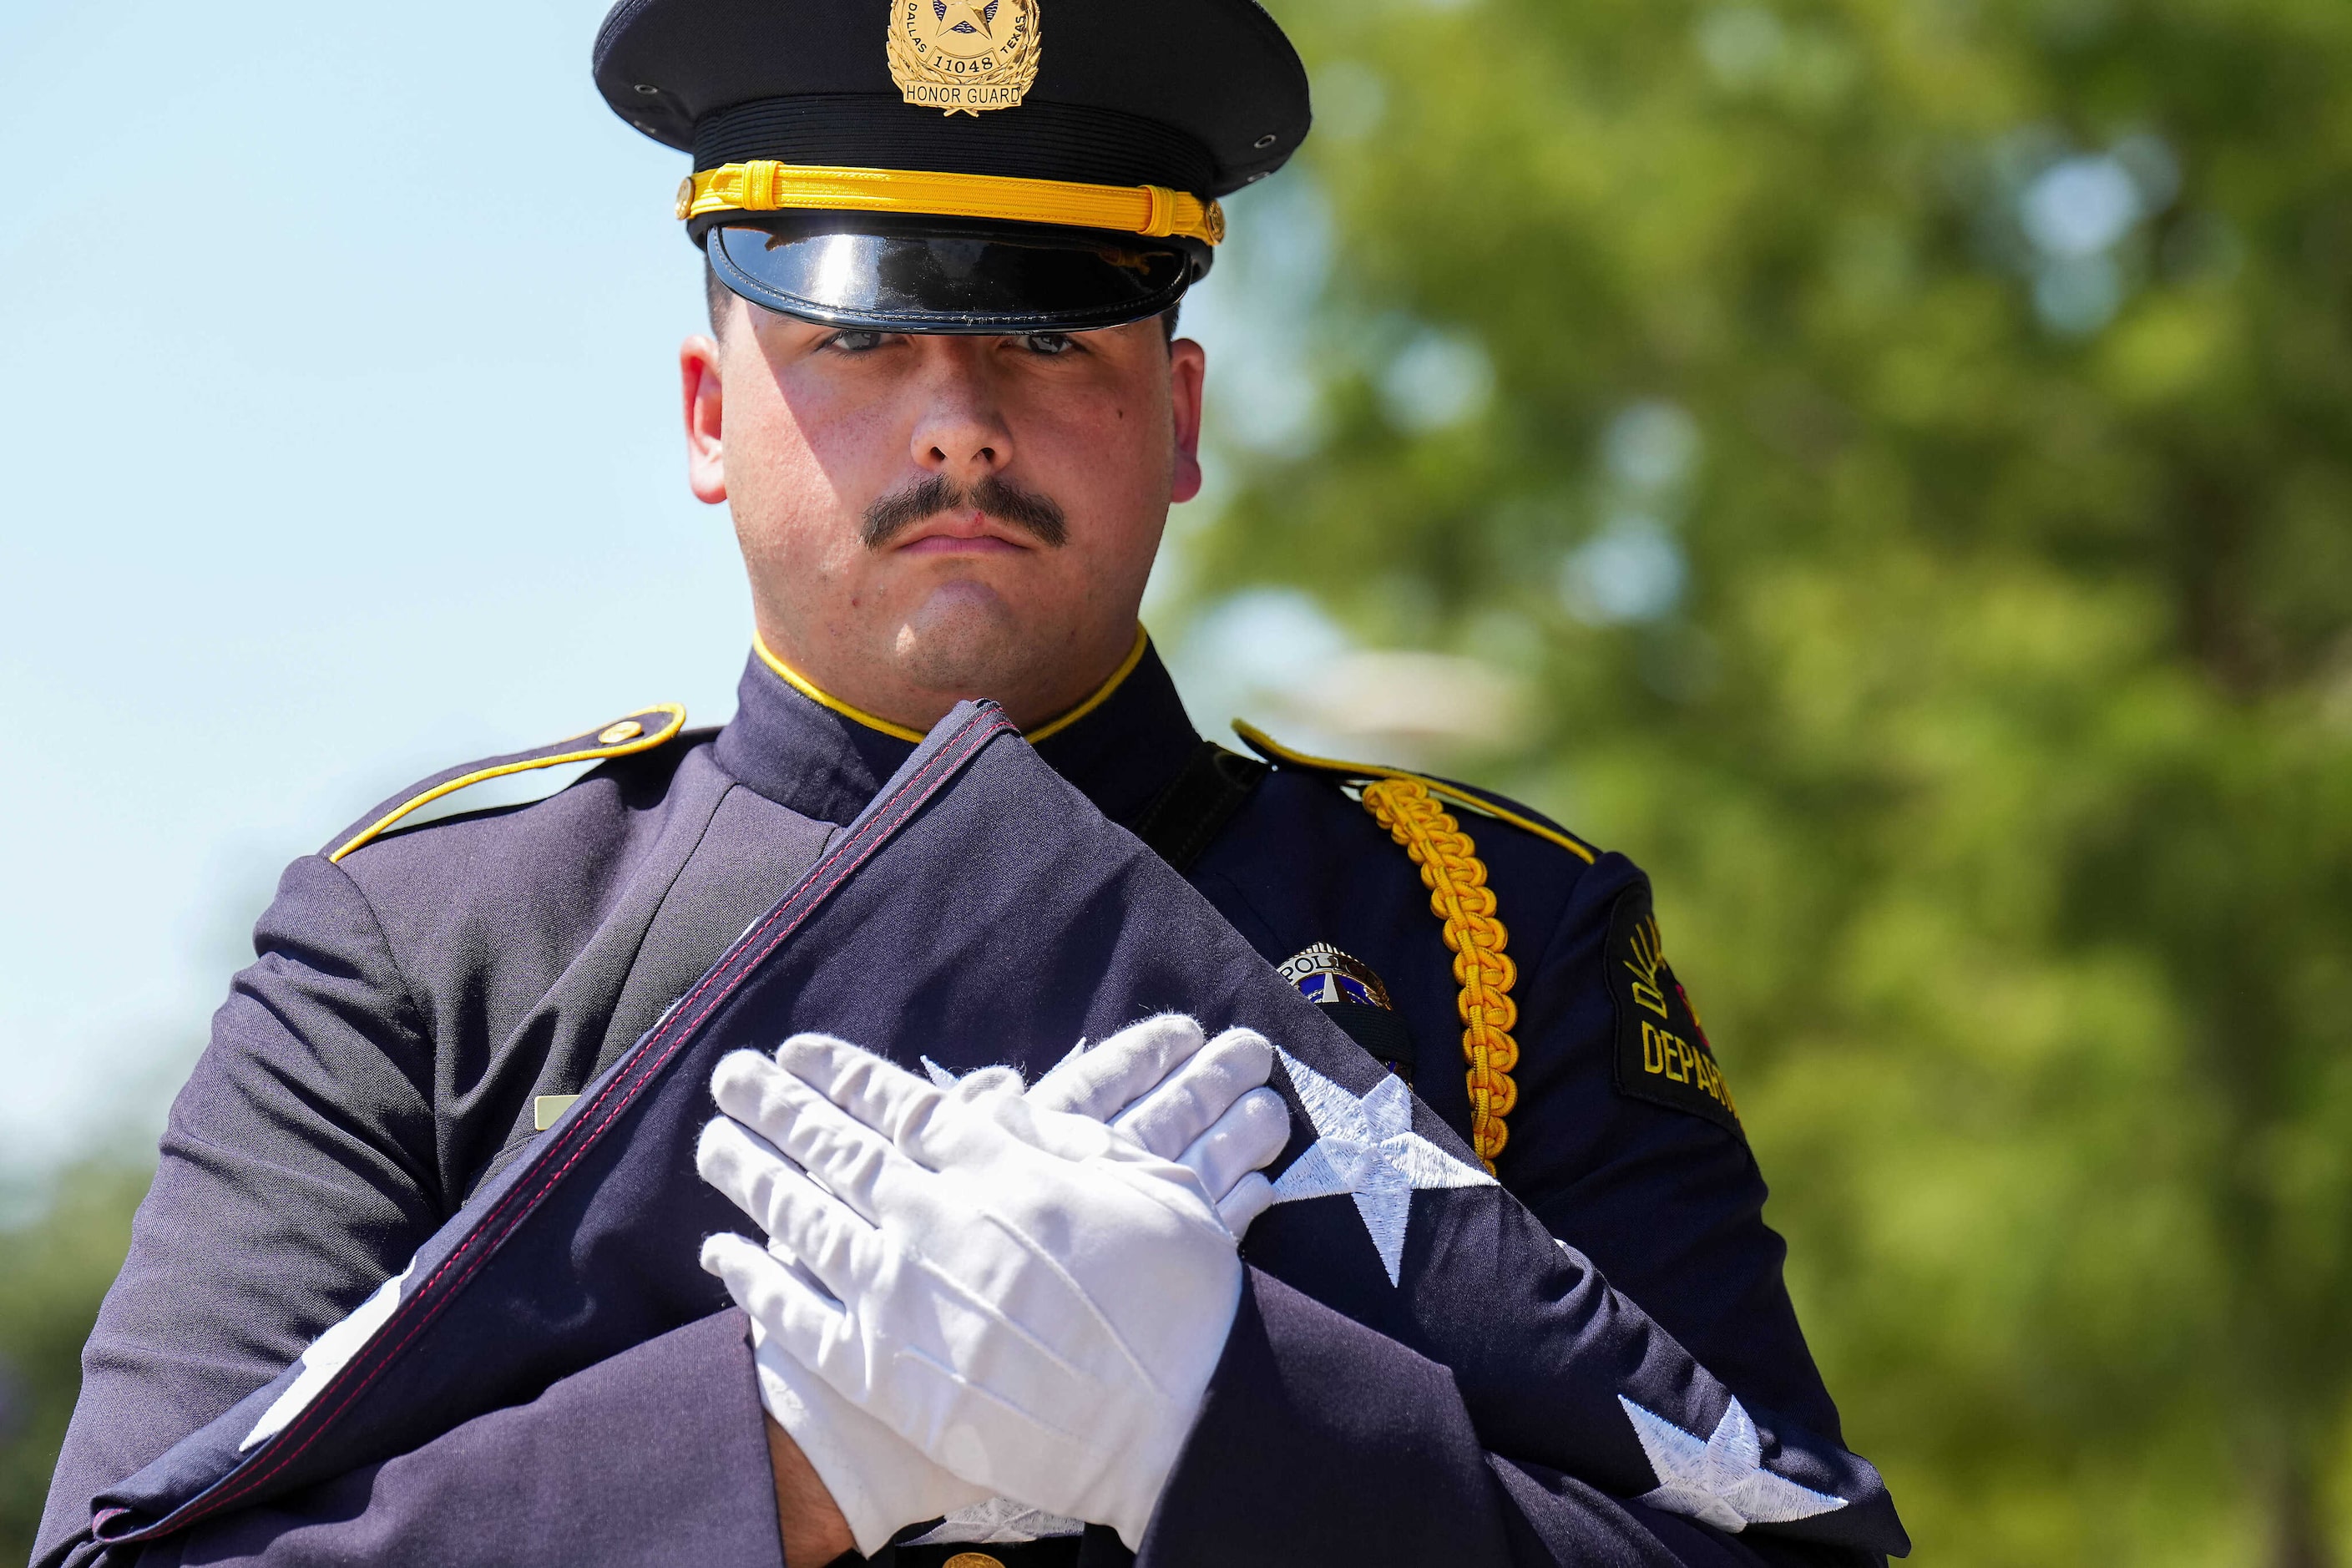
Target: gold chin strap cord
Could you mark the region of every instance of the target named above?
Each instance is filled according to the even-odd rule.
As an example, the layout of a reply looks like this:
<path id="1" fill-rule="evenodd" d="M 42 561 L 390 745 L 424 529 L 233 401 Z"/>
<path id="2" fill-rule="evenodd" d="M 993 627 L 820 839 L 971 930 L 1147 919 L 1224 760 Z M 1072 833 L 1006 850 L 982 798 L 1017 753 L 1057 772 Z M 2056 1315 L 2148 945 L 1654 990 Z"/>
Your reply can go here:
<path id="1" fill-rule="evenodd" d="M 1157 185 L 1117 186 L 1013 177 L 782 163 L 772 160 L 754 160 L 693 174 L 679 186 L 675 209 L 679 220 L 730 211 L 844 210 L 1018 221 L 1125 232 L 1153 237 L 1181 237 L 1217 246 L 1225 236 L 1224 217 L 1218 203 Z"/>
<path id="2" fill-rule="evenodd" d="M 1509 1074 L 1517 1064 L 1518 1049 L 1513 1036 L 1517 1009 L 1509 993 L 1516 979 L 1516 963 L 1506 952 L 1507 934 L 1474 842 L 1418 779 L 1391 778 L 1364 785 L 1361 802 L 1417 864 L 1447 947 L 1455 954 L 1453 964 L 1473 1121 L 1473 1147 L 1490 1173 L 1507 1140 L 1507 1118 L 1516 1103 L 1516 1085 Z"/>

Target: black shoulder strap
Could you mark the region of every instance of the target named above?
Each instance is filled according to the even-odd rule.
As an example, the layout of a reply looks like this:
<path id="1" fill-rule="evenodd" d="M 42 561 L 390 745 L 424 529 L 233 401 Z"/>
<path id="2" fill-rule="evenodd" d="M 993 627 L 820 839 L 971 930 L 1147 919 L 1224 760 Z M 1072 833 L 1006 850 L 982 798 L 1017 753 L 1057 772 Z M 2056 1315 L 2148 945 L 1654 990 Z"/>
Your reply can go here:
<path id="1" fill-rule="evenodd" d="M 1175 870 L 1184 872 L 1202 855 L 1272 768 L 1204 739 L 1171 783 L 1132 820 L 1123 824 Z"/>

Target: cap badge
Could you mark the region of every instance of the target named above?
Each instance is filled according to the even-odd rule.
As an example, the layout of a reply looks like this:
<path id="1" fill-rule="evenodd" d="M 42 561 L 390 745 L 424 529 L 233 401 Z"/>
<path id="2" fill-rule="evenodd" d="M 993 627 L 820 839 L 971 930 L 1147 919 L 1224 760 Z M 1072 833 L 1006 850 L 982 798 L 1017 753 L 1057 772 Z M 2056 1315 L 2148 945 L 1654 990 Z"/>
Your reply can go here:
<path id="1" fill-rule="evenodd" d="M 936 108 L 950 115 L 1017 107 L 1035 78 L 1040 52 L 1040 20 L 1036 0 L 891 0 L 887 49 L 889 69 L 907 104 Z"/>

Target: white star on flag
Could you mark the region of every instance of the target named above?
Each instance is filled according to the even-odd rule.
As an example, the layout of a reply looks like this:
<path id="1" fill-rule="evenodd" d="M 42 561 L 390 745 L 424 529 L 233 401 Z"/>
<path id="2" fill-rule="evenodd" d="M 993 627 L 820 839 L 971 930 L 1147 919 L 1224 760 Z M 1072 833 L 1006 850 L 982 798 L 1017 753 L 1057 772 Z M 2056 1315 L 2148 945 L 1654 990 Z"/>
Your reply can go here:
<path id="1" fill-rule="evenodd" d="M 1812 1490 L 1762 1468 L 1759 1438 L 1751 1418 L 1734 1397 L 1710 1436 L 1704 1441 L 1620 1394 L 1620 1401 L 1661 1485 L 1636 1501 L 1691 1518 L 1734 1534 L 1752 1524 L 1783 1523 L 1843 1509 L 1848 1500 Z"/>
<path id="2" fill-rule="evenodd" d="M 1461 1161 L 1412 1129 L 1412 1099 L 1402 1080 L 1387 1073 L 1375 1087 L 1360 1098 L 1276 1047 L 1318 1138 L 1273 1184 L 1276 1205 L 1340 1194 L 1351 1195 L 1393 1286 L 1398 1282 L 1413 1190 L 1497 1184 L 1483 1169 Z"/>
<path id="3" fill-rule="evenodd" d="M 1015 1544 L 1081 1534 L 1086 1527 L 1081 1521 L 1052 1514 L 999 1496 L 955 1510 L 932 1531 L 906 1543 L 910 1546 L 958 1543 L 981 1544 Z"/>

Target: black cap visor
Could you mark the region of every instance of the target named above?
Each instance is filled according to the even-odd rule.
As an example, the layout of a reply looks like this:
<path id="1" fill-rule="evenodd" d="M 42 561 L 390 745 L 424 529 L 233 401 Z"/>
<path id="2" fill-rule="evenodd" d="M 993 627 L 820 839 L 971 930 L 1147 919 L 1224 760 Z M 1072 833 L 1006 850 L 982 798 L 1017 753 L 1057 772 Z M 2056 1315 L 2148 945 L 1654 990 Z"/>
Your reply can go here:
<path id="1" fill-rule="evenodd" d="M 1181 237 L 1157 238 L 1045 226 L 824 212 L 771 215 L 712 222 L 702 237 L 706 255 L 719 278 L 735 293 L 767 309 L 829 326 L 921 333 L 1015 333 L 1097 330 L 1141 320 L 1170 309 L 1209 267 L 1208 247 Z"/>

